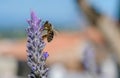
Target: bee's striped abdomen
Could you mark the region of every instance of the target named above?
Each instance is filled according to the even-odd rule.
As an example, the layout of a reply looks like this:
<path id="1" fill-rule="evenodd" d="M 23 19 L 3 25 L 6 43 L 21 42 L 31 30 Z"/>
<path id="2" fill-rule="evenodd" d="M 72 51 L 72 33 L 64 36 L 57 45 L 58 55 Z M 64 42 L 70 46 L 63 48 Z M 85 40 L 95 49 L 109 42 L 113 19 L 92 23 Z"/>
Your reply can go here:
<path id="1" fill-rule="evenodd" d="M 49 33 L 47 39 L 48 42 L 51 42 L 54 36 L 54 31 L 49 31 Z"/>

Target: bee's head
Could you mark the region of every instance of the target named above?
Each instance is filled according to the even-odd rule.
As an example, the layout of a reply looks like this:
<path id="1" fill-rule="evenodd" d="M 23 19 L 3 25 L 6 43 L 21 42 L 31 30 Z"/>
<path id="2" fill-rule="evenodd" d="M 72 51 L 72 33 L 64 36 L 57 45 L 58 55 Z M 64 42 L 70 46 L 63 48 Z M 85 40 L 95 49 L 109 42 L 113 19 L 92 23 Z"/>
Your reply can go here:
<path id="1" fill-rule="evenodd" d="M 44 24 L 45 25 L 49 24 L 49 21 L 45 21 Z"/>

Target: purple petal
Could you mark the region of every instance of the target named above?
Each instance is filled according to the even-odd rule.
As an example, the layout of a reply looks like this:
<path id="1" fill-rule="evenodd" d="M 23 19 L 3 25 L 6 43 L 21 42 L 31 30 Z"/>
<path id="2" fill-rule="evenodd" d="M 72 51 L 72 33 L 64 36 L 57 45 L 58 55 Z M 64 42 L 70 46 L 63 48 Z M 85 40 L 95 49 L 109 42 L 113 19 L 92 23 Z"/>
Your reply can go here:
<path id="1" fill-rule="evenodd" d="M 44 52 L 43 54 L 44 58 L 47 58 L 49 56 L 48 52 Z"/>
<path id="2" fill-rule="evenodd" d="M 32 71 L 35 71 L 36 69 L 36 67 L 34 66 L 32 66 Z"/>
<path id="3" fill-rule="evenodd" d="M 34 11 L 32 11 L 31 14 L 31 20 L 38 21 L 38 19 Z"/>
<path id="4" fill-rule="evenodd" d="M 27 21 L 30 26 L 31 24 L 31 20 L 29 18 Z"/>

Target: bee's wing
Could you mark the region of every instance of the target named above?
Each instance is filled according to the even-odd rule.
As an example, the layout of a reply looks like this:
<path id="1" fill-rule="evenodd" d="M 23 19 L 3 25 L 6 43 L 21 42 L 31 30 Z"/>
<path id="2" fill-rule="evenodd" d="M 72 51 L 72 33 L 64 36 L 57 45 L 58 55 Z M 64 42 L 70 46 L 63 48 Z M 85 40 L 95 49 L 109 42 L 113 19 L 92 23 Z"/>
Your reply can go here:
<path id="1" fill-rule="evenodd" d="M 54 32 L 55 37 L 58 33 L 59 33 L 61 32 L 57 29 L 53 27 L 55 26 L 52 26 L 52 28 Z"/>
<path id="2" fill-rule="evenodd" d="M 54 30 L 54 34 L 56 37 L 59 32 L 58 30 L 54 29 L 53 32 Z"/>

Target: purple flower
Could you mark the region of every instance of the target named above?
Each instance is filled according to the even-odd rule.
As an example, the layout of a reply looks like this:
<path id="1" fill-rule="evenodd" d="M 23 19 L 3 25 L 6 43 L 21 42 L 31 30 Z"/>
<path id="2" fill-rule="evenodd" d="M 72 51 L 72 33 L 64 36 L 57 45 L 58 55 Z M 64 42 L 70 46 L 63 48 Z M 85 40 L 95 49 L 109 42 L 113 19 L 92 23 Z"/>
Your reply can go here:
<path id="1" fill-rule="evenodd" d="M 31 18 L 32 19 L 28 20 L 29 27 L 26 29 L 27 35 L 27 57 L 28 55 L 27 59 L 27 63 L 31 70 L 31 74 L 28 75 L 29 78 L 47 78 L 48 72 L 48 68 L 46 66 L 46 60 L 49 55 L 47 52 L 43 52 L 44 46 L 45 48 L 45 43 L 43 39 L 42 38 L 42 34 L 44 30 L 42 30 L 42 26 L 40 26 L 40 24 L 41 20 L 37 18 L 36 14 L 32 11 L 31 14 Z"/>
<path id="2" fill-rule="evenodd" d="M 43 54 L 44 58 L 47 58 L 49 56 L 48 52 L 44 52 Z"/>

